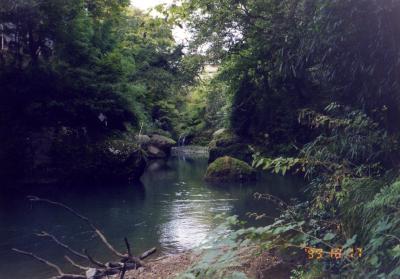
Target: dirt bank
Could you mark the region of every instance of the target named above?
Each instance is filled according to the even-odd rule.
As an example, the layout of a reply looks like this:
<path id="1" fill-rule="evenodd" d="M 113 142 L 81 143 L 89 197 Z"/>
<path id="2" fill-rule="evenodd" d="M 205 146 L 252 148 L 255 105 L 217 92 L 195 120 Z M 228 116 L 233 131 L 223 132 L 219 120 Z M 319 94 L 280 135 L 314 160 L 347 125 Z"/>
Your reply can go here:
<path id="1" fill-rule="evenodd" d="M 262 279 L 270 278 L 277 279 L 286 279 L 290 277 L 290 272 L 291 268 L 287 265 L 278 257 L 267 251 L 261 251 L 259 247 L 254 246 L 237 249 L 236 253 L 236 263 L 225 270 L 220 270 L 210 277 L 210 273 L 206 272 L 198 272 L 200 264 L 204 259 L 206 251 L 190 251 L 179 254 L 166 256 L 153 260 L 148 261 L 146 267 L 138 270 L 129 271 L 124 278 L 131 279 L 161 279 L 184 278 L 192 278 L 189 274 L 202 279 L 222 279 L 235 272 L 240 272 L 246 275 L 247 278 Z M 213 263 L 209 263 L 210 271 L 213 267 Z M 207 277 L 201 274 L 204 273 L 208 273 Z M 224 248 L 221 248 L 221 252 L 223 253 Z M 215 262 L 216 266 L 219 263 Z M 184 273 L 187 277 L 183 276 Z"/>

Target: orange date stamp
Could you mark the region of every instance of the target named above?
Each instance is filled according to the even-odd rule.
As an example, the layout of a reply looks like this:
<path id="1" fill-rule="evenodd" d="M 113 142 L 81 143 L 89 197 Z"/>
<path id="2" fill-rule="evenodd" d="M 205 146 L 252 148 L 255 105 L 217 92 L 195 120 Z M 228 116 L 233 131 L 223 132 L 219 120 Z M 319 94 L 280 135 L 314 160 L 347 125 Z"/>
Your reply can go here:
<path id="1" fill-rule="evenodd" d="M 308 261 L 309 260 L 320 260 L 325 258 L 329 258 L 335 260 L 339 260 L 343 258 L 353 259 L 362 257 L 363 249 L 361 248 L 349 248 L 345 251 L 341 248 L 331 248 L 330 251 L 326 251 L 320 248 L 310 247 L 305 247 L 304 250 L 307 256 Z"/>

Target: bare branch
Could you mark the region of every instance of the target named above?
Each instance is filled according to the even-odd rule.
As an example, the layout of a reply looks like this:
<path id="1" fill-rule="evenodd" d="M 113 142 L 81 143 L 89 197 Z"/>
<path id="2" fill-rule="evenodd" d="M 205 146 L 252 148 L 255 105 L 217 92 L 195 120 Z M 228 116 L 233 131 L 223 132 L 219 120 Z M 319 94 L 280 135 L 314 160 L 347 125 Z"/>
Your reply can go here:
<path id="1" fill-rule="evenodd" d="M 124 263 L 132 263 L 136 265 L 136 267 L 138 267 L 145 266 L 144 262 L 142 262 L 140 258 L 135 256 L 131 256 L 133 257 L 125 257 L 121 259 L 121 262 Z"/>
<path id="2" fill-rule="evenodd" d="M 64 243 L 59 240 L 53 235 L 48 233 L 49 232 L 43 231 L 40 233 L 36 234 L 37 236 L 42 237 L 47 237 L 51 239 L 58 245 L 70 252 L 76 256 L 77 256 L 84 259 L 88 260 L 87 256 L 74 250 Z"/>
<path id="3" fill-rule="evenodd" d="M 71 208 L 62 203 L 53 201 L 46 199 L 42 199 L 38 197 L 34 196 L 28 196 L 27 198 L 32 202 L 40 202 L 47 203 L 54 206 L 61 207 L 82 220 L 88 224 L 92 229 L 99 237 L 102 242 L 106 245 L 109 250 L 117 256 L 120 257 L 125 257 L 127 256 L 117 251 L 108 241 L 102 232 L 86 217 L 77 212 Z"/>
<path id="4" fill-rule="evenodd" d="M 57 271 L 57 272 L 60 276 L 65 275 L 62 271 L 60 267 L 30 252 L 23 251 L 15 248 L 12 249 L 12 250 L 17 253 L 32 257 L 33 258 L 42 263 L 52 268 Z"/>
<path id="5" fill-rule="evenodd" d="M 126 271 L 126 264 L 124 264 L 123 266 L 123 270 L 122 268 L 120 279 L 124 279 Z"/>
<path id="6" fill-rule="evenodd" d="M 67 256 L 64 256 L 65 259 L 73 266 L 78 269 L 86 271 L 90 269 L 90 267 L 88 267 L 82 266 L 73 261 L 72 259 Z"/>
<path id="7" fill-rule="evenodd" d="M 139 256 L 140 260 L 142 260 L 146 258 L 156 252 L 156 248 L 154 247 L 150 249 L 141 254 L 140 258 Z"/>
<path id="8" fill-rule="evenodd" d="M 124 240 L 127 248 L 127 252 L 129 257 L 132 257 L 132 254 L 130 245 L 128 240 L 125 236 Z"/>
<path id="9" fill-rule="evenodd" d="M 83 250 L 88 260 L 93 264 L 103 268 L 106 268 L 106 265 L 103 263 L 99 262 L 90 256 L 87 250 L 85 249 Z"/>

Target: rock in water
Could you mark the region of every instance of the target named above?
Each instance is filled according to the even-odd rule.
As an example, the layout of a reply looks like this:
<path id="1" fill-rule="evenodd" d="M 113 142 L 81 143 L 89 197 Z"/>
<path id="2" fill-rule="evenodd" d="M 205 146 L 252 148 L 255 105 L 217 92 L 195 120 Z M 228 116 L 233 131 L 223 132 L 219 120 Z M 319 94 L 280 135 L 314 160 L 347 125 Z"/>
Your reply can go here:
<path id="1" fill-rule="evenodd" d="M 176 145 L 177 144 L 174 140 L 164 136 L 154 134 L 154 135 L 151 136 L 151 144 L 152 144 L 162 149 L 165 148 L 170 148 Z"/>
<path id="2" fill-rule="evenodd" d="M 249 146 L 249 144 L 244 141 L 236 135 L 231 131 L 221 129 L 214 133 L 213 139 L 208 146 L 210 147 L 209 154 L 209 163 L 213 162 L 218 158 L 225 156 L 228 156 L 239 159 L 248 163 L 252 162 L 252 155 L 253 153 Z"/>
<path id="3" fill-rule="evenodd" d="M 158 152 L 157 151 L 158 154 L 152 158 L 165 158 L 169 156 L 171 152 L 171 148 L 176 145 L 176 141 L 167 137 L 160 135 L 155 134 L 150 137 L 150 142 L 148 143 L 148 147 L 147 151 L 152 155 L 151 152 L 150 147 L 152 147 L 152 151 L 156 151 L 155 148 L 156 148 L 161 151 L 164 155 L 165 156 L 161 156 L 162 154 Z M 150 158 L 151 160 L 151 155 Z"/>
<path id="4" fill-rule="evenodd" d="M 151 145 L 150 144 L 147 148 L 147 152 L 149 160 L 150 159 L 158 159 L 167 157 L 166 153 L 158 148 L 158 147 Z"/>
<path id="5" fill-rule="evenodd" d="M 249 165 L 245 162 L 228 156 L 225 156 L 217 159 L 209 165 L 205 175 L 205 180 L 211 182 L 233 182 L 237 181 L 241 182 L 248 181 L 253 181 L 257 179 L 256 171 Z"/>
<path id="6" fill-rule="evenodd" d="M 137 135 L 135 138 L 135 139 L 138 143 L 139 144 L 144 145 L 148 144 L 151 140 L 149 136 L 145 135 Z"/>

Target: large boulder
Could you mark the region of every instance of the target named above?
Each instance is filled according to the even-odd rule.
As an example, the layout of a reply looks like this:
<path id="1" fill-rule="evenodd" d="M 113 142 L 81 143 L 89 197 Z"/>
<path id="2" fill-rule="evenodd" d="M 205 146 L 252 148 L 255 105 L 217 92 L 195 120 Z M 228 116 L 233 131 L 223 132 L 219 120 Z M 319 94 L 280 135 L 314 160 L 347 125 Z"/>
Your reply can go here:
<path id="1" fill-rule="evenodd" d="M 155 134 L 150 137 L 150 144 L 151 144 L 162 149 L 166 149 L 171 148 L 177 144 L 174 140 L 165 136 Z"/>
<path id="2" fill-rule="evenodd" d="M 211 148 L 210 147 L 209 154 L 209 163 L 213 162 L 217 159 L 224 156 L 228 156 L 233 157 L 239 159 L 248 163 L 252 163 L 252 157 L 253 153 L 248 144 L 242 143 L 237 143 L 227 146 L 219 146 Z"/>
<path id="3" fill-rule="evenodd" d="M 135 136 L 135 140 L 140 146 L 142 148 L 146 151 L 148 159 L 161 159 L 166 158 L 170 155 L 172 147 L 176 145 L 176 142 L 172 139 L 168 137 L 161 135 L 157 134 L 153 134 L 149 136 L 145 135 Z"/>
<path id="4" fill-rule="evenodd" d="M 45 127 L 37 131 L 27 133 L 23 142 L 19 142 L 11 151 L 19 151 L 19 153 L 14 152 L 14 158 L 18 158 L 21 163 L 16 164 L 12 161 L 10 166 L 20 166 L 19 171 L 19 176 L 15 176 L 11 177 L 12 173 L 5 173 L 11 180 L 30 184 L 49 183 L 88 182 L 96 184 L 102 184 L 110 180 L 125 182 L 138 180 L 145 170 L 146 162 L 141 149 L 135 140 L 130 139 L 127 135 L 116 135 L 112 138 L 100 138 L 89 134 L 86 127 Z M 0 164 L 4 159 L 8 159 L 9 154 L 0 154 Z"/>
<path id="5" fill-rule="evenodd" d="M 150 159 L 158 159 L 165 158 L 167 157 L 166 153 L 157 147 L 153 145 L 149 145 L 147 148 L 147 157 Z"/>
<path id="6" fill-rule="evenodd" d="M 148 158 L 151 159 L 167 158 L 170 154 L 171 152 L 171 148 L 177 144 L 174 140 L 165 136 L 160 135 L 156 134 L 154 134 L 150 136 L 150 140 L 144 147 L 148 154 Z"/>
<path id="7" fill-rule="evenodd" d="M 145 170 L 146 166 L 146 162 L 142 152 L 136 143 L 123 140 L 110 140 L 96 147 L 98 155 L 100 157 L 100 163 L 96 165 L 95 173 L 99 179 L 107 179 L 126 181 L 133 181 L 138 180 Z"/>
<path id="8" fill-rule="evenodd" d="M 214 162 L 210 164 L 208 168 L 204 177 L 206 181 L 213 182 L 236 182 L 253 181 L 257 179 L 256 171 L 249 165 L 245 162 L 228 156 L 224 156 L 215 160 Z"/>
<path id="9" fill-rule="evenodd" d="M 147 135 L 139 135 L 135 136 L 135 139 L 137 143 L 141 145 L 145 145 L 149 144 L 151 140 L 149 136 Z"/>
<path id="10" fill-rule="evenodd" d="M 134 142 L 123 139 L 109 139 L 100 142 L 81 144 L 71 144 L 75 141 L 68 142 L 64 140 L 55 144 L 53 153 L 55 158 L 54 165 L 60 172 L 61 176 L 68 180 L 88 180 L 101 183 L 105 183 L 109 181 L 113 181 L 126 182 L 138 180 L 144 172 L 146 167 L 146 163 L 145 158 L 139 146 Z"/>

